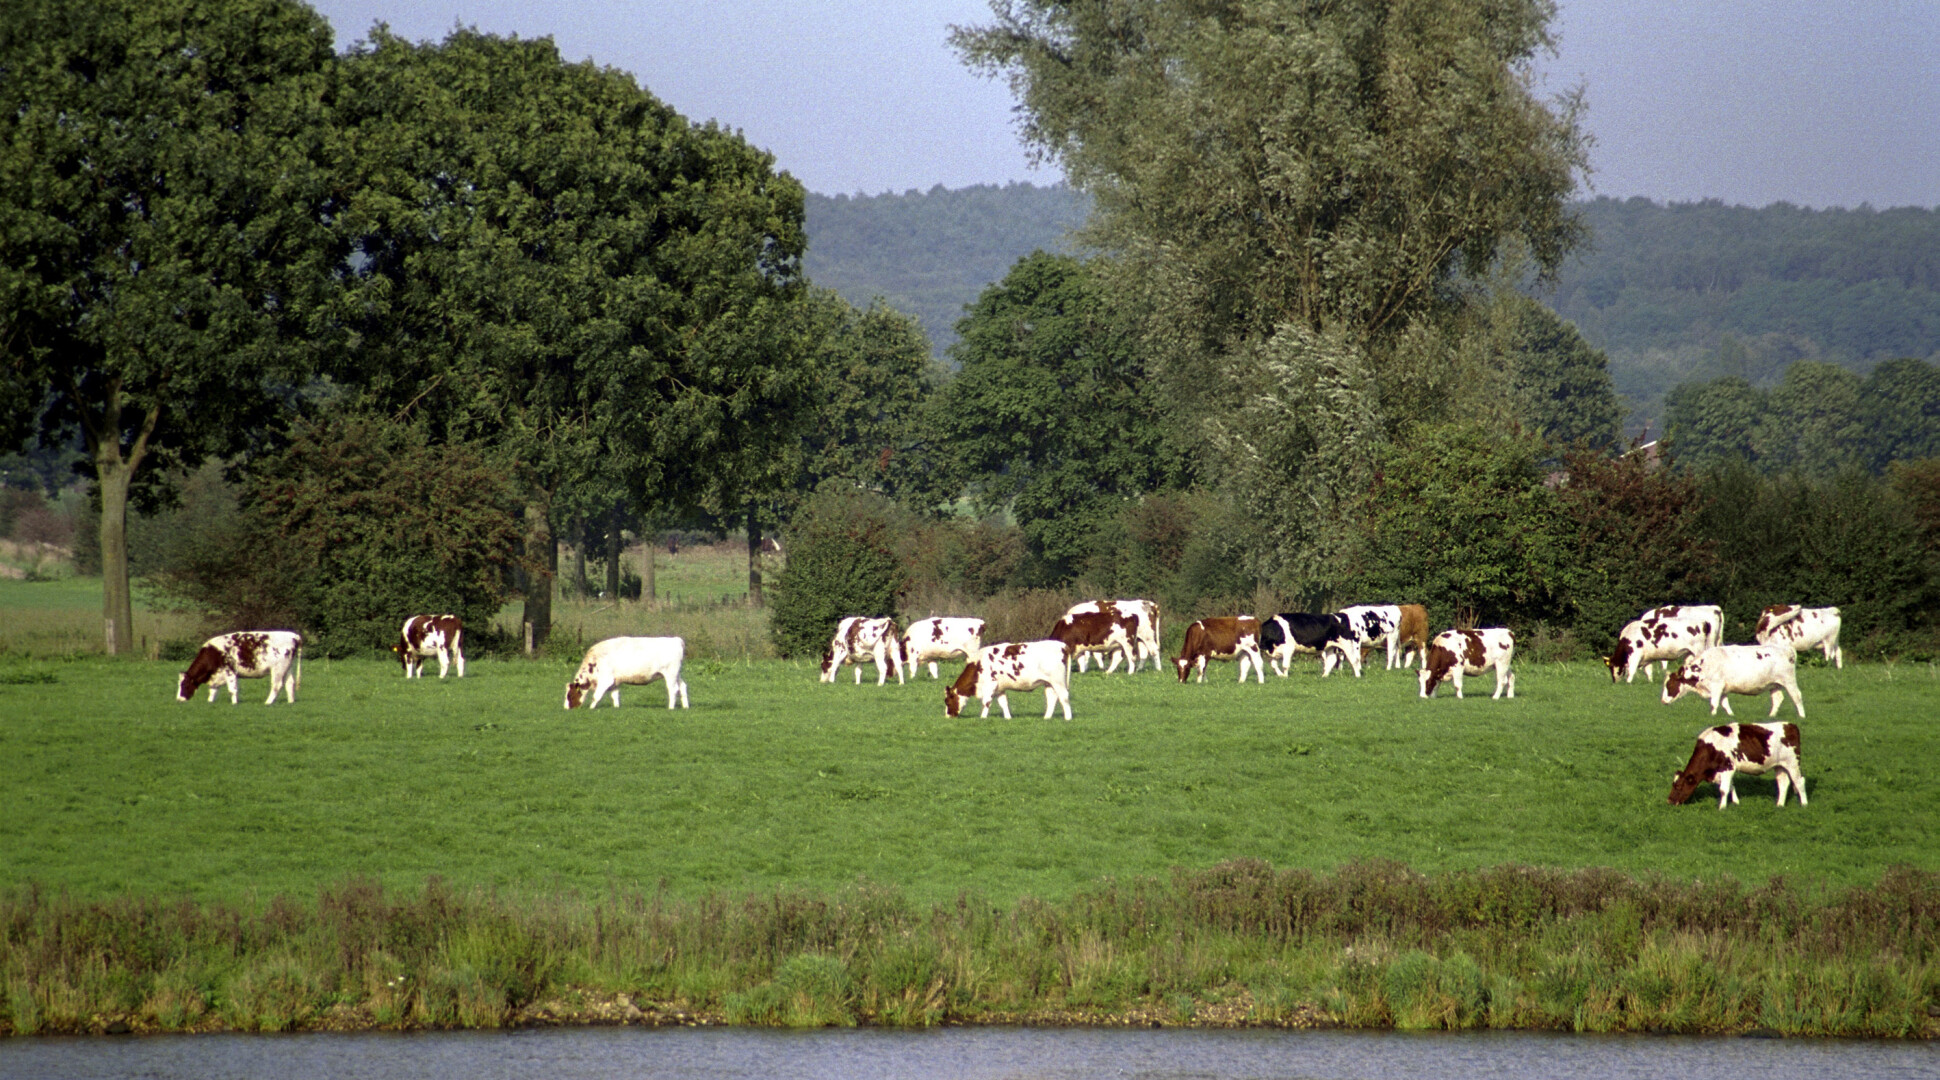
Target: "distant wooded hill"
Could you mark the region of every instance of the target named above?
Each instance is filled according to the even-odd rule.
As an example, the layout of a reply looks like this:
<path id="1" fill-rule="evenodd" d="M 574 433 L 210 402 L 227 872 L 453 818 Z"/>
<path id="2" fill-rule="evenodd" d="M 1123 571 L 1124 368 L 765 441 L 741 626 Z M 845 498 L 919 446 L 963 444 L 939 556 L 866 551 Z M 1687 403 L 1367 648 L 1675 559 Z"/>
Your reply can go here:
<path id="1" fill-rule="evenodd" d="M 1940 210 L 1918 208 L 1813 210 L 1780 203 L 1756 209 L 1711 202 L 1671 204 L 1601 198 L 1582 204 L 1594 242 L 1567 266 L 1553 292 L 1538 293 L 1609 357 L 1614 380 L 1632 408 L 1631 427 L 1662 431 L 1662 394 L 1682 381 L 1738 374 L 1758 386 L 1774 386 L 1795 359 L 1829 360 L 1864 374 L 1881 361 L 1901 356 L 1940 360 Z M 1083 220 L 1089 200 L 1062 186 L 1019 184 L 872 196 L 808 196 L 810 278 L 862 306 L 879 294 L 895 307 L 919 317 L 938 356 L 955 340 L 954 323 L 985 286 L 1002 278 L 1016 260 L 1038 248 L 1067 251 L 1066 234 Z"/>

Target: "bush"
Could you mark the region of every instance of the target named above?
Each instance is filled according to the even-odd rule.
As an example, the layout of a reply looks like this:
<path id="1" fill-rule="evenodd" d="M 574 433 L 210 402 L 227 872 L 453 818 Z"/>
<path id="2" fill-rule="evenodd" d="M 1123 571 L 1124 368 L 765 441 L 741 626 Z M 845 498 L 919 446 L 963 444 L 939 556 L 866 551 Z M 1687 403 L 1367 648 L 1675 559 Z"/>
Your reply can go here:
<path id="1" fill-rule="evenodd" d="M 804 503 L 786 531 L 787 564 L 771 585 L 771 632 L 777 648 L 785 657 L 819 656 L 842 618 L 854 615 L 877 617 L 894 615 L 907 581 L 902 560 L 896 552 L 895 539 L 907 531 L 900 528 L 902 515 L 886 499 L 865 492 L 824 489 Z"/>

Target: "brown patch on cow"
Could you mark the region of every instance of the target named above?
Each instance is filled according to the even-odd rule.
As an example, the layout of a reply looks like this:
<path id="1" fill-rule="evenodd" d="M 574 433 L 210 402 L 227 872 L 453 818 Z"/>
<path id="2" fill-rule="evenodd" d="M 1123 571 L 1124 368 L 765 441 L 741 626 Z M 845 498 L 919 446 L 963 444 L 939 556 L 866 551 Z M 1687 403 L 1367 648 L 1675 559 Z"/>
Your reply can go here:
<path id="1" fill-rule="evenodd" d="M 944 629 L 943 624 L 939 621 L 933 621 L 931 624 L 931 639 L 932 643 L 940 642 L 944 635 Z"/>
<path id="2" fill-rule="evenodd" d="M 955 681 L 945 688 L 946 717 L 956 717 L 960 715 L 962 702 L 967 698 L 974 696 L 977 682 L 981 669 L 980 661 L 972 659 L 961 671 Z"/>
<path id="3" fill-rule="evenodd" d="M 1661 645 L 1664 639 L 1672 630 L 1669 623 L 1658 621 L 1654 621 L 1645 625 L 1642 630 L 1643 635 L 1653 644 Z"/>
<path id="4" fill-rule="evenodd" d="M 1754 630 L 1754 637 L 1798 617 L 1803 611 L 1803 605 L 1786 604 L 1770 605 L 1762 610 Z"/>
<path id="5" fill-rule="evenodd" d="M 267 637 L 259 633 L 238 633 L 231 636 L 232 647 L 235 655 L 237 666 L 240 670 L 251 670 L 258 667 L 258 658 L 267 644 Z"/>
<path id="6" fill-rule="evenodd" d="M 1457 661 L 1456 654 L 1440 644 L 1432 644 L 1427 648 L 1424 670 L 1429 674 L 1424 691 L 1431 696 L 1440 682 L 1447 678 Z"/>
<path id="7" fill-rule="evenodd" d="M 178 700 L 186 700 L 223 668 L 223 655 L 216 647 L 205 644 L 192 659 L 190 665 L 181 675 L 178 693 Z"/>
<path id="8" fill-rule="evenodd" d="M 1769 739 L 1771 733 L 1760 725 L 1746 724 L 1739 727 L 1739 737 L 1735 752 L 1740 758 L 1756 764 L 1763 764 L 1771 758 Z"/>
<path id="9" fill-rule="evenodd" d="M 576 678 L 568 684 L 566 695 L 568 709 L 577 709 L 591 683 L 587 680 Z"/>
<path id="10" fill-rule="evenodd" d="M 1466 667 L 1472 670 L 1482 668 L 1486 662 L 1486 650 L 1483 638 L 1480 632 L 1473 630 L 1463 631 L 1466 641 L 1464 658 Z"/>
<path id="11" fill-rule="evenodd" d="M 1681 805 L 1688 801 L 1700 785 L 1714 780 L 1732 767 L 1728 758 L 1709 742 L 1701 738 L 1697 742 L 1689 762 L 1674 778 L 1668 801 L 1671 805 Z M 1729 732 L 1728 726 L 1712 730 Z"/>
<path id="12" fill-rule="evenodd" d="M 1046 637 L 1071 646 L 1092 647 L 1103 645 L 1121 620 L 1114 613 L 1098 612 L 1094 613 L 1083 613 L 1061 617 Z"/>
<path id="13" fill-rule="evenodd" d="M 1685 664 L 1667 674 L 1664 690 L 1666 696 L 1674 698 L 1685 689 L 1695 690 L 1699 688 L 1699 679 L 1691 670 L 1690 664 Z"/>
<path id="14" fill-rule="evenodd" d="M 1799 727 L 1794 723 L 1785 723 L 1781 730 L 1781 743 L 1792 750 L 1795 756 L 1801 748 L 1801 739 Z"/>

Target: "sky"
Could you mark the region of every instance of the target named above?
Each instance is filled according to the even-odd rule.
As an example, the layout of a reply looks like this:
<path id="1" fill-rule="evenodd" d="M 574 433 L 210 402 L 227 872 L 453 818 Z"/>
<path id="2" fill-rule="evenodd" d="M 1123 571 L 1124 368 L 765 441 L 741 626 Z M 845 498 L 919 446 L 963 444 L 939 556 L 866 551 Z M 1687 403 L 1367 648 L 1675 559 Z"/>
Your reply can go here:
<path id="1" fill-rule="evenodd" d="M 1940 3 L 1923 0 L 1560 0 L 1557 53 L 1541 63 L 1544 93 L 1582 86 L 1588 105 L 1585 127 L 1594 138 L 1587 194 L 1683 201 L 1709 198 L 1756 207 L 1780 200 L 1804 206 L 1940 206 Z M 685 116 L 738 130 L 816 193 L 861 195 L 1023 181 L 1046 186 L 1062 179 L 1054 166 L 1033 167 L 1017 135 L 1009 87 L 966 70 L 946 42 L 949 26 L 988 22 L 987 0 L 712 0 L 313 0 L 347 48 L 379 21 L 411 40 L 438 40 L 458 24 L 497 34 L 553 38 L 564 57 L 621 69 Z"/>

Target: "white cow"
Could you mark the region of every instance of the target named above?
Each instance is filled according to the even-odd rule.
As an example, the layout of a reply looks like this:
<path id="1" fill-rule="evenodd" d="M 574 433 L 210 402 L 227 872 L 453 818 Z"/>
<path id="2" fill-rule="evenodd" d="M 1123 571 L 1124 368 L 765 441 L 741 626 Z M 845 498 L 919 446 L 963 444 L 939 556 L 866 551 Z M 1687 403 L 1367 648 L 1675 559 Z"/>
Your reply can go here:
<path id="1" fill-rule="evenodd" d="M 1445 679 L 1452 681 L 1458 698 L 1463 697 L 1463 675 L 1477 675 L 1492 667 L 1495 671 L 1495 689 L 1491 699 L 1515 696 L 1515 675 L 1511 667 L 1515 640 L 1507 628 L 1481 628 L 1467 630 L 1451 629 L 1440 633 L 1429 643 L 1424 664 L 1418 676 L 1421 698 L 1432 697 L 1439 683 Z"/>
<path id="2" fill-rule="evenodd" d="M 690 708 L 688 688 L 681 674 L 684 661 L 684 640 L 679 637 L 616 637 L 600 641 L 588 649 L 577 672 L 566 688 L 564 707 L 569 710 L 580 707 L 595 708 L 610 689 L 614 708 L 620 707 L 620 684 L 645 685 L 657 679 L 665 679 L 668 695 L 668 708 Z"/>
<path id="3" fill-rule="evenodd" d="M 905 635 L 904 663 L 914 669 L 926 663 L 933 679 L 940 678 L 938 661 L 961 655 L 968 663 L 981 647 L 981 638 L 986 626 L 985 619 L 933 617 L 914 621 Z"/>
<path id="4" fill-rule="evenodd" d="M 1129 660 L 1128 672 L 1136 673 L 1148 658 L 1156 671 L 1160 668 L 1160 605 L 1155 601 L 1131 599 L 1123 600 L 1089 601 L 1073 605 L 1066 613 L 1066 619 L 1077 615 L 1099 613 L 1116 614 L 1128 625 L 1135 626 L 1136 632 L 1131 634 L 1131 649 L 1129 653 L 1120 652 L 1113 655 L 1106 670 L 1107 674 L 1115 670 L 1122 655 Z M 1089 651 L 1080 651 L 1077 657 L 1077 669 L 1081 673 L 1087 670 L 1090 659 Z M 1137 616 L 1136 623 L 1132 623 L 1131 616 Z"/>
<path id="5" fill-rule="evenodd" d="M 1718 644 L 1720 627 L 1707 617 L 1691 618 L 1672 616 L 1633 620 L 1620 632 L 1612 654 L 1606 660 L 1612 681 L 1633 682 L 1638 671 L 1650 665 L 1682 660 Z"/>
<path id="6" fill-rule="evenodd" d="M 273 704 L 280 690 L 291 705 L 300 686 L 302 637 L 294 631 L 233 631 L 208 639 L 179 678 L 177 699 L 185 702 L 205 683 L 210 683 L 209 702 L 215 702 L 220 687 L 227 686 L 234 704 L 239 702 L 239 679 L 268 676 L 271 690 L 264 704 Z"/>
<path id="7" fill-rule="evenodd" d="M 1727 715 L 1735 715 L 1726 697 L 1727 693 L 1771 695 L 1771 709 L 1767 716 L 1776 716 L 1785 695 L 1789 694 L 1799 717 L 1803 719 L 1803 707 L 1795 675 L 1796 659 L 1793 650 L 1783 642 L 1766 645 L 1727 645 L 1710 648 L 1690 660 L 1667 677 L 1661 699 L 1667 705 L 1692 692 L 1701 693 L 1711 705 L 1711 714 L 1716 715 L 1721 704 Z"/>
<path id="8" fill-rule="evenodd" d="M 1799 727 L 1793 723 L 1732 723 L 1711 728 L 1699 734 L 1691 757 L 1684 769 L 1674 775 L 1668 802 L 1676 806 L 1685 803 L 1702 783 L 1715 782 L 1719 789 L 1719 809 L 1739 800 L 1732 781 L 1737 773 L 1758 775 L 1777 770 L 1777 806 L 1784 807 L 1789 786 L 1796 786 L 1800 806 L 1809 805 L 1798 756 L 1801 744 Z"/>
<path id="9" fill-rule="evenodd" d="M 893 618 L 874 618 L 851 616 L 841 620 L 822 661 L 820 682 L 833 683 L 841 666 L 847 664 L 858 664 L 855 681 L 858 686 L 862 678 L 861 664 L 866 660 L 873 662 L 878 672 L 878 686 L 885 685 L 888 672 L 893 671 L 900 684 L 905 682 L 903 653 L 898 628 Z"/>
<path id="10" fill-rule="evenodd" d="M 1045 719 L 1051 718 L 1057 706 L 1062 705 L 1065 720 L 1072 720 L 1069 687 L 1071 650 L 1060 641 L 1036 641 L 1021 643 L 1002 643 L 984 647 L 945 691 L 946 717 L 958 717 L 964 700 L 974 697 L 982 703 L 981 717 L 988 718 L 993 698 L 1000 707 L 1004 718 L 1011 719 L 1007 698 L 1007 691 L 1044 688 L 1046 695 Z"/>
<path id="11" fill-rule="evenodd" d="M 1347 625 L 1354 641 L 1364 647 L 1385 646 L 1388 669 L 1396 666 L 1397 643 L 1402 620 L 1402 611 L 1400 605 L 1357 605 L 1340 609 L 1338 613 L 1347 618 Z M 1360 674 L 1359 663 L 1355 663 L 1356 675 Z"/>
<path id="12" fill-rule="evenodd" d="M 1839 644 L 1841 620 L 1838 607 L 1807 608 L 1794 604 L 1770 606 L 1764 609 L 1754 631 L 1754 639 L 1760 644 L 1774 644 L 1782 641 L 1792 647 L 1795 652 L 1803 652 L 1815 648 L 1821 649 L 1827 660 L 1839 668 L 1843 669 L 1843 651 Z"/>

